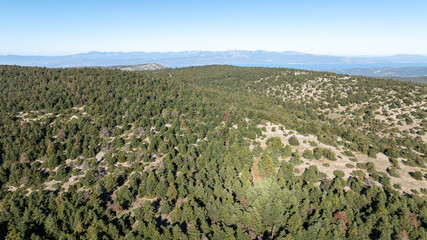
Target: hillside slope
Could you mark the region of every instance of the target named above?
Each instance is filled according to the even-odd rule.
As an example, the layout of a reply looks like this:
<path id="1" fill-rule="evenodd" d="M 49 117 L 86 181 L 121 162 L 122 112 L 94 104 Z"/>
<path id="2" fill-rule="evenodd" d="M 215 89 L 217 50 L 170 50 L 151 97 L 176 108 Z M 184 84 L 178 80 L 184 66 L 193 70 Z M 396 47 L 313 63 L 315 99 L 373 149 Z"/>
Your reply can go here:
<path id="1" fill-rule="evenodd" d="M 281 239 L 285 238 L 304 239 L 383 239 L 398 238 L 420 239 L 427 235 L 427 142 L 425 133 L 427 129 L 427 85 L 372 78 L 281 68 L 247 68 L 228 66 L 210 66 L 148 71 L 120 71 L 92 68 L 56 69 L 10 66 L 0 66 L 0 225 L 0 238 L 84 239 L 95 238 L 118 239 Z"/>
<path id="2" fill-rule="evenodd" d="M 392 77 L 409 78 L 417 78 L 417 77 L 421 78 L 427 76 L 427 67 L 419 67 L 413 66 L 415 67 L 385 67 L 363 68 L 357 68 L 343 69 L 331 70 L 332 72 L 344 74 L 357 75 L 388 78 Z"/>

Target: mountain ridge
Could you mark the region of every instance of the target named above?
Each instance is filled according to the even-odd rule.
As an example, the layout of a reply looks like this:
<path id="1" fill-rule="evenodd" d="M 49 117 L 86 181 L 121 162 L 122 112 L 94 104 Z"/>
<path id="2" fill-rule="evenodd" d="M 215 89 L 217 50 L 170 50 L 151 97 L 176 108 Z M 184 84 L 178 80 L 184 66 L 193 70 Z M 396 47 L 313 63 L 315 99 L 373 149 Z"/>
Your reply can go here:
<path id="1" fill-rule="evenodd" d="M 11 64 L 27 66 L 58 67 L 104 66 L 129 65 L 148 63 L 154 62 L 160 64 L 172 67 L 181 67 L 216 64 L 227 64 L 241 66 L 289 67 L 294 68 L 302 68 L 310 70 L 345 69 L 349 68 L 372 67 L 392 67 L 427 66 L 427 56 L 402 54 L 388 56 L 368 57 L 346 56 L 321 55 L 290 51 L 277 52 L 261 50 L 252 51 L 244 50 L 231 50 L 229 51 L 191 51 L 169 52 L 101 52 L 97 51 L 60 56 L 34 56 L 12 55 L 0 55 L 0 64 L 10 65 Z"/>

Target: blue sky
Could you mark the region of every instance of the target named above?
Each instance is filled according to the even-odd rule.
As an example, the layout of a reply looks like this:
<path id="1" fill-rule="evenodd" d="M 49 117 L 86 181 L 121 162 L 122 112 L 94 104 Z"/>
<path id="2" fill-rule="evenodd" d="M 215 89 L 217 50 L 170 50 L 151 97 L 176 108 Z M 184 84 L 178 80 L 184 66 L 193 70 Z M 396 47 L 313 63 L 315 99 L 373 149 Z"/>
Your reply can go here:
<path id="1" fill-rule="evenodd" d="M 187 1 L 183 0 L 167 1 L 163 0 L 147 1 L 106 0 L 102 1 L 58 0 L 54 1 L 48 0 L 0 0 L 0 54 L 39 55 L 61 55 L 93 51 L 142 51 L 227 50 L 239 49 L 246 50 L 295 51 L 319 54 L 342 55 L 373 55 L 418 54 L 427 55 L 427 1 L 399 0 L 353 0 L 329 1 L 311 0 L 289 1 L 249 0 Z"/>

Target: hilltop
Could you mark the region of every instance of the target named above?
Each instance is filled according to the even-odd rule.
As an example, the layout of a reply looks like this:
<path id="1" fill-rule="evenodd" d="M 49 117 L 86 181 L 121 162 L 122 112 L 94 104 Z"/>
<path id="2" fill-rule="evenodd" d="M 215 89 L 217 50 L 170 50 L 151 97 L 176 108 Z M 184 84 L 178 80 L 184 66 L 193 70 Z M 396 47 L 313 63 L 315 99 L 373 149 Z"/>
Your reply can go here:
<path id="1" fill-rule="evenodd" d="M 164 69 L 169 67 L 164 65 L 153 63 L 148 63 L 146 64 L 125 65 L 111 66 L 106 67 L 102 67 L 100 68 L 109 69 L 117 69 L 125 71 L 136 71 L 155 70 Z"/>

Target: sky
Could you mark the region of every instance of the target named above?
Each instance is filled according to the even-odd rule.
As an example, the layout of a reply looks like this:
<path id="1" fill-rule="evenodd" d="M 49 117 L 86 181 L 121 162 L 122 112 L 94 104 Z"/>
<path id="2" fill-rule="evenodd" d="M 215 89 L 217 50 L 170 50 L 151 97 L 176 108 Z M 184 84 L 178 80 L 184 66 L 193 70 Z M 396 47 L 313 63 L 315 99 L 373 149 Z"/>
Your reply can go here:
<path id="1" fill-rule="evenodd" d="M 121 52 L 141 51 L 148 52 L 156 51 L 163 52 L 173 51 L 204 50 L 213 51 L 242 50 L 293 51 L 317 54 L 349 56 L 381 56 L 399 54 L 416 54 L 427 55 L 427 1 L 423 0 L 338 0 L 325 1 L 315 0 L 283 1 L 267 0 L 218 0 L 214 1 L 158 0 L 142 1 L 120 0 L 37 0 L 0 0 L 0 55 L 12 54 L 23 55 L 64 55 L 94 51 Z"/>

